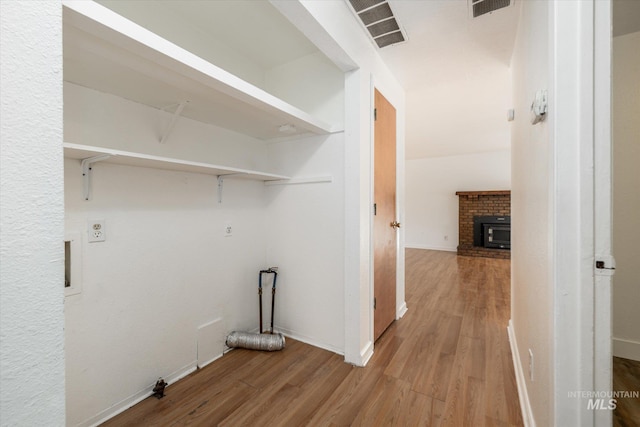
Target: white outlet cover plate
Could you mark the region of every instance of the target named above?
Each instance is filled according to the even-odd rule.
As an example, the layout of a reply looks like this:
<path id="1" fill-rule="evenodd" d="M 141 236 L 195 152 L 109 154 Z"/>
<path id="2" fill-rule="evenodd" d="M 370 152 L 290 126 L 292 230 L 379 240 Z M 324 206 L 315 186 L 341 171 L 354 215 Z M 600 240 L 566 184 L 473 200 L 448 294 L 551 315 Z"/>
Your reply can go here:
<path id="1" fill-rule="evenodd" d="M 106 239 L 106 235 L 105 220 L 88 220 L 88 227 L 87 231 L 88 235 L 88 243 L 99 242 L 104 242 Z"/>
<path id="2" fill-rule="evenodd" d="M 226 237 L 231 237 L 233 234 L 233 227 L 231 223 L 230 222 L 226 222 L 224 226 L 223 235 Z"/>

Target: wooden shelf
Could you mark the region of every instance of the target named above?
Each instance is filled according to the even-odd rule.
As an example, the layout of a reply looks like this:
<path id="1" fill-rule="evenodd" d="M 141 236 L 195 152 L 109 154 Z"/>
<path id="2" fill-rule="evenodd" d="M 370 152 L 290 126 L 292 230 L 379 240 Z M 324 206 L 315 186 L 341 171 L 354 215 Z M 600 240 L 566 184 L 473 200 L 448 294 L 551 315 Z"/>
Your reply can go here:
<path id="1" fill-rule="evenodd" d="M 99 161 L 116 164 L 160 169 L 205 174 L 219 176 L 265 181 L 270 181 L 287 180 L 291 178 L 286 176 L 257 171 L 177 159 L 144 154 L 69 143 L 64 143 L 64 157 L 74 159 L 84 160 L 99 156 L 109 156 Z"/>
<path id="2" fill-rule="evenodd" d="M 331 126 L 282 100 L 210 63 L 101 5 L 91 1 L 63 0 L 64 44 L 64 77 L 66 81 L 115 95 L 159 109 L 189 101 L 182 115 L 199 121 L 216 125 L 260 139 L 268 139 L 305 133 L 326 134 L 332 131 Z M 285 135 L 279 128 L 284 125 L 290 125 Z"/>

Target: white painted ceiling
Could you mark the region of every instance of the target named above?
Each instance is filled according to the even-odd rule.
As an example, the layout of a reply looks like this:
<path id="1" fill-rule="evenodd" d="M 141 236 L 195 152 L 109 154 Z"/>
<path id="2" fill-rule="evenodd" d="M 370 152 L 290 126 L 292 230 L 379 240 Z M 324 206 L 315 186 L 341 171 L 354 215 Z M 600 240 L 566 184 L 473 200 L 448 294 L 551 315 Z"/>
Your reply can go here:
<path id="1" fill-rule="evenodd" d="M 378 50 L 384 60 L 400 80 L 406 90 L 426 85 L 431 85 L 475 76 L 489 68 L 493 68 L 494 62 L 509 67 L 519 16 L 519 8 L 511 6 L 474 19 L 470 17 L 467 0 L 388 0 L 399 23 L 404 29 L 408 37 L 408 42 Z"/>
<path id="2" fill-rule="evenodd" d="M 511 87 L 509 66 L 517 30 L 521 0 L 516 0 L 514 5 L 477 18 L 470 18 L 468 0 L 388 0 L 396 18 L 408 37 L 407 42 L 378 50 L 381 57 L 401 82 L 406 92 L 406 155 L 408 159 L 466 154 L 476 152 L 510 149 L 510 129 L 506 117 L 507 110 L 511 108 Z M 613 35 L 617 36 L 640 31 L 640 0 L 613 0 Z M 516 114 L 528 114 L 516 110 Z"/>
<path id="3" fill-rule="evenodd" d="M 468 0 L 388 0 L 398 21 L 408 38 L 407 42 L 377 50 L 406 90 L 406 158 L 411 159 L 510 149 L 510 129 L 505 117 L 511 101 L 511 87 L 509 65 L 516 34 L 521 0 L 516 0 L 514 5 L 477 18 L 470 18 Z M 190 50 L 258 86 L 264 71 L 317 51 L 316 47 L 304 37 L 267 0 L 205 1 L 187 1 L 167 0 L 154 2 L 98 0 L 103 4 L 125 15 L 137 17 L 136 21 L 171 40 L 185 37 L 184 32 L 172 24 L 174 16 L 181 15 L 193 23 L 192 34 L 201 34 L 201 44 L 194 43 Z M 640 30 L 640 0 L 614 0 L 615 35 Z"/>
<path id="4" fill-rule="evenodd" d="M 470 18 L 468 0 L 388 0 L 395 16 L 407 35 L 407 42 L 378 50 L 381 56 L 406 90 L 406 155 L 408 159 L 465 154 L 469 153 L 508 149 L 510 144 L 509 130 L 506 113 L 509 106 L 511 86 L 509 68 L 519 17 L 519 0 L 513 5 L 476 18 Z"/>

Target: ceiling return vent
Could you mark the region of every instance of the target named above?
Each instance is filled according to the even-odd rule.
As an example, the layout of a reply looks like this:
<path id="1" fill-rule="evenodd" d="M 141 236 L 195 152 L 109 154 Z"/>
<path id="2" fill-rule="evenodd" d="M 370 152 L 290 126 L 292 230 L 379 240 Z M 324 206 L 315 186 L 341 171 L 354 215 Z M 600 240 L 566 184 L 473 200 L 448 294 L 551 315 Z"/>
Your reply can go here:
<path id="1" fill-rule="evenodd" d="M 349 0 L 351 6 L 369 34 L 378 47 L 381 48 L 407 40 L 394 16 L 390 6 L 386 0 Z"/>
<path id="2" fill-rule="evenodd" d="M 470 8 L 469 8 L 472 19 L 480 16 L 509 6 L 513 4 L 514 0 L 469 0 Z"/>

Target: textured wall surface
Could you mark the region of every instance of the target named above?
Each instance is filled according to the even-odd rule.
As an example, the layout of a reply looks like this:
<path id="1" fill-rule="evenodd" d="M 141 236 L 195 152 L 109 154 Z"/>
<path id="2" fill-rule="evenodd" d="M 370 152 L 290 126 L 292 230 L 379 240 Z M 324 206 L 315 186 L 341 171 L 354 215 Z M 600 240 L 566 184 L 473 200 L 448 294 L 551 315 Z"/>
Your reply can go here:
<path id="1" fill-rule="evenodd" d="M 65 426 L 63 306 L 63 216 L 62 107 L 62 77 L 61 8 L 59 2 L 31 1 L 1 1 L 0 6 L 1 27 L 0 46 L 1 61 L 0 74 L 1 109 L 0 204 L 0 382 L 0 424 L 8 426 Z"/>

